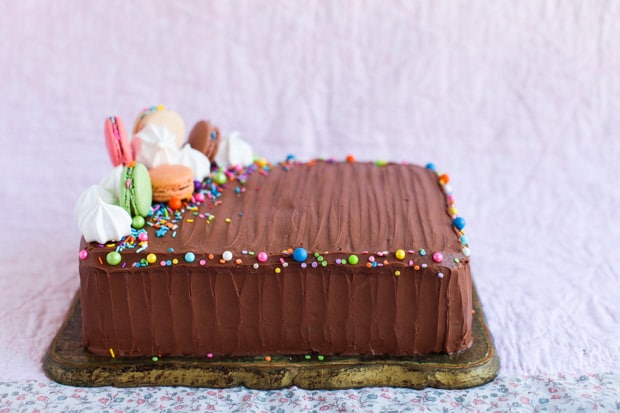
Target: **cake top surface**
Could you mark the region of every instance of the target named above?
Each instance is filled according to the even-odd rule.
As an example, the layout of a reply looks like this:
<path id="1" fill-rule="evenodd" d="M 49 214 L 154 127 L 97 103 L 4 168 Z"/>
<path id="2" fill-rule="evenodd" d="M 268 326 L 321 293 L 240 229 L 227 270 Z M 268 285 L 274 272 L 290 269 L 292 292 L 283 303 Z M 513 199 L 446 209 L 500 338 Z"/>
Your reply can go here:
<path id="1" fill-rule="evenodd" d="M 318 162 L 275 165 L 266 173 L 255 172 L 248 176 L 244 184 L 240 184 L 237 179 L 222 185 L 221 196 L 214 202 L 208 201 L 194 210 L 185 212 L 174 237 L 167 235 L 149 240 L 149 250 L 162 253 L 172 248 L 176 251 L 211 251 L 218 254 L 228 250 L 239 254 L 242 250 L 263 251 L 274 254 L 290 248 L 302 247 L 309 251 L 353 253 L 388 250 L 425 248 L 430 251 L 460 251 L 461 247 L 448 213 L 446 197 L 441 188 L 435 173 L 425 168 L 414 165 L 392 164 L 378 166 L 373 163 Z"/>
<path id="2" fill-rule="evenodd" d="M 82 242 L 86 255 L 98 256 L 99 264 L 105 266 L 106 256 L 112 250 L 119 253 L 111 265 L 122 263 L 122 268 L 143 266 L 150 264 L 170 265 L 174 262 L 211 263 L 215 265 L 244 264 L 256 265 L 257 261 L 283 261 L 282 257 L 288 258 L 296 248 L 302 248 L 321 260 L 344 264 L 351 255 L 360 256 L 359 264 L 367 264 L 364 255 L 395 258 L 400 250 L 400 260 L 412 264 L 414 256 L 430 262 L 456 265 L 468 257 L 463 231 L 454 226 L 455 215 L 450 212 L 453 199 L 445 182 L 448 178 L 431 169 L 411 164 L 328 161 L 295 162 L 290 161 L 274 165 L 259 160 L 248 167 L 233 167 L 216 171 L 199 184 L 193 197 L 172 208 L 170 204 L 155 202 L 143 229 L 132 229 L 132 235 L 118 242 L 103 244 Z"/>

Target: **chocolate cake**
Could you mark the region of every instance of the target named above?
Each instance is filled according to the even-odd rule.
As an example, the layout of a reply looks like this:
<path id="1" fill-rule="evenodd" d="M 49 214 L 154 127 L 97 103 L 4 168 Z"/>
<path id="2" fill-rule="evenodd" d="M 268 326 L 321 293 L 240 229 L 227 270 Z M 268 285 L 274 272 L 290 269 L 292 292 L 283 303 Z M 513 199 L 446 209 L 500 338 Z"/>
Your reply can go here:
<path id="1" fill-rule="evenodd" d="M 472 345 L 472 288 L 467 241 L 463 232 L 464 220 L 457 215 L 447 175 L 437 173 L 432 165 L 424 167 L 409 164 L 326 161 L 298 162 L 290 159 L 274 165 L 260 160 L 246 167 L 213 168 L 213 173 L 197 183 L 193 197 L 171 204 L 153 202 L 151 212 L 133 227 L 130 234 L 112 242 L 82 240 L 79 265 L 84 346 L 93 353 L 114 356 L 248 356 L 321 354 L 326 355 L 418 355 L 437 352 L 456 353 Z"/>

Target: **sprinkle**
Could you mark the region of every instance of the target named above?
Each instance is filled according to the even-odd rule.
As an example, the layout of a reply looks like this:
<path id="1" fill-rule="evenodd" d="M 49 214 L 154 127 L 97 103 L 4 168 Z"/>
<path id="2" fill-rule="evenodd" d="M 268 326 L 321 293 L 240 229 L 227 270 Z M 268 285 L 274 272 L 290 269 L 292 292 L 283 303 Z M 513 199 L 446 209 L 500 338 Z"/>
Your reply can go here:
<path id="1" fill-rule="evenodd" d="M 421 249 L 420 248 L 419 253 L 421 256 L 425 256 L 426 254 L 426 253 L 425 249 Z"/>
<path id="2" fill-rule="evenodd" d="M 324 360 L 324 356 L 322 355 L 318 355 L 317 358 L 319 361 L 323 361 Z"/>
<path id="3" fill-rule="evenodd" d="M 202 259 L 199 261 L 199 263 L 202 267 L 203 266 L 206 264 L 206 260 Z"/>
<path id="4" fill-rule="evenodd" d="M 303 269 L 307 268 L 307 264 L 304 262 L 305 263 L 301 263 L 301 268 L 305 268 Z"/>
<path id="5" fill-rule="evenodd" d="M 238 257 L 235 261 L 235 262 L 237 265 L 241 265 L 242 264 L 242 260 L 239 258 Z"/>
<path id="6" fill-rule="evenodd" d="M 375 261 L 375 257 L 371 255 L 371 256 L 368 257 L 368 261 L 370 262 L 374 262 Z"/>
<path id="7" fill-rule="evenodd" d="M 172 261 L 172 264 L 176 264 L 174 265 L 178 264 L 179 260 L 176 258 L 175 257 Z"/>
<path id="8" fill-rule="evenodd" d="M 414 265 L 414 270 L 420 270 L 420 266 L 418 265 Z"/>
<path id="9" fill-rule="evenodd" d="M 443 279 L 444 275 L 442 272 L 438 272 L 437 275 L 437 277 L 441 279 L 442 277 Z"/>
<path id="10" fill-rule="evenodd" d="M 231 261 L 233 258 L 233 253 L 230 251 L 224 251 L 222 254 L 222 259 L 226 261 Z"/>
<path id="11" fill-rule="evenodd" d="M 265 359 L 265 361 L 270 362 L 271 362 L 272 358 L 270 356 L 266 356 Z"/>
<path id="12" fill-rule="evenodd" d="M 279 274 L 281 271 L 282 270 L 278 267 L 277 266 L 274 270 L 276 274 Z"/>
<path id="13" fill-rule="evenodd" d="M 310 360 L 311 359 L 311 355 L 307 354 L 303 357 L 307 360 Z"/>
<path id="14" fill-rule="evenodd" d="M 469 248 L 468 247 L 464 247 L 462 251 L 465 256 L 468 257 L 471 255 L 471 252 Z"/>
<path id="15" fill-rule="evenodd" d="M 228 223 L 232 222 L 231 221 L 231 219 L 229 218 L 225 218 L 225 222 Z"/>
<path id="16" fill-rule="evenodd" d="M 259 268 L 259 264 L 258 263 L 254 263 L 253 266 L 254 269 L 258 269 Z"/>
<path id="17" fill-rule="evenodd" d="M 213 253 L 210 253 L 208 256 L 209 259 L 212 260 L 213 260 L 215 256 L 214 255 Z"/>
<path id="18" fill-rule="evenodd" d="M 402 249 L 400 249 L 396 251 L 395 254 L 396 259 L 400 260 L 404 260 L 406 256 L 406 254 L 404 250 Z"/>
<path id="19" fill-rule="evenodd" d="M 207 358 L 213 358 L 214 354 L 213 356 L 213 353 L 209 353 L 211 352 L 207 353 Z"/>
<path id="20" fill-rule="evenodd" d="M 400 276 L 401 274 L 402 273 L 398 270 L 397 269 L 394 273 L 395 276 Z"/>
<path id="21" fill-rule="evenodd" d="M 115 358 L 116 357 L 115 354 L 114 350 L 111 348 L 109 348 L 109 352 L 112 358 Z"/>
<path id="22" fill-rule="evenodd" d="M 156 362 L 160 359 L 156 356 L 153 356 L 152 359 L 153 362 Z"/>

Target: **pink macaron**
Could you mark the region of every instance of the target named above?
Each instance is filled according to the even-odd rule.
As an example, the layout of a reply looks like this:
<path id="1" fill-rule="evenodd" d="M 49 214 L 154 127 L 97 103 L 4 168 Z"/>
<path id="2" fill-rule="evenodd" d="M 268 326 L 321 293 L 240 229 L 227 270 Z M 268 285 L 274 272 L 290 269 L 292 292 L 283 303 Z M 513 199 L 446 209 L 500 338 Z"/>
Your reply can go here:
<path id="1" fill-rule="evenodd" d="M 126 130 L 121 118 L 116 116 L 112 116 L 105 119 L 104 129 L 106 144 L 110 158 L 114 167 L 121 165 L 127 165 L 134 161 L 134 156 L 133 151 L 128 141 Z"/>

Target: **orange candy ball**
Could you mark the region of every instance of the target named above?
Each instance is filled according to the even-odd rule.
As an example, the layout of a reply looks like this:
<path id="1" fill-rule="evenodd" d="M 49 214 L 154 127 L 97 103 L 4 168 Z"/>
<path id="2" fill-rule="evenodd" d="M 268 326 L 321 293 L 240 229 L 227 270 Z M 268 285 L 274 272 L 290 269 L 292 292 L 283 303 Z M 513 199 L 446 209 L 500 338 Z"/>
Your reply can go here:
<path id="1" fill-rule="evenodd" d="M 439 179 L 442 184 L 446 184 L 448 183 L 450 179 L 448 175 L 447 174 L 443 174 L 439 176 Z"/>
<path id="2" fill-rule="evenodd" d="M 356 160 L 354 156 L 349 154 L 350 155 L 347 155 L 345 159 L 346 159 L 346 162 L 350 163 L 354 163 Z"/>
<path id="3" fill-rule="evenodd" d="M 174 197 L 169 200 L 168 205 L 174 210 L 178 210 L 182 208 L 182 203 L 181 199 L 177 197 Z"/>

